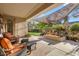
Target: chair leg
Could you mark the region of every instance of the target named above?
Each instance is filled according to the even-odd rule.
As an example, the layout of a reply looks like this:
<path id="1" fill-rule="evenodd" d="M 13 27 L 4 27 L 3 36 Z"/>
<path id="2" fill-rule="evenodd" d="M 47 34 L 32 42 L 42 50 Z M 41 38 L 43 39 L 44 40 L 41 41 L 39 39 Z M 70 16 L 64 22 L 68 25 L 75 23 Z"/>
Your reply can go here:
<path id="1" fill-rule="evenodd" d="M 0 47 L 0 56 L 6 56 L 6 52 L 5 54 L 4 49 Z"/>
<path id="2" fill-rule="evenodd" d="M 29 55 L 31 54 L 31 50 L 29 50 L 26 52 L 28 56 Z"/>

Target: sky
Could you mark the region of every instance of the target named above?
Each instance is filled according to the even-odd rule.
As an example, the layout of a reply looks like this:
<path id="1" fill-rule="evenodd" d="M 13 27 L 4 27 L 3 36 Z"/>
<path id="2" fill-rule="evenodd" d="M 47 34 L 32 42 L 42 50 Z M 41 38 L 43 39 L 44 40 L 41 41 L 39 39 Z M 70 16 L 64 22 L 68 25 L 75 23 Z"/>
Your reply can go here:
<path id="1" fill-rule="evenodd" d="M 39 15 L 36 19 L 46 16 L 47 16 L 58 11 L 67 5 L 69 4 L 67 3 L 68 4 L 64 4 L 58 7 L 48 11 L 49 12 L 45 12 L 44 14 Z M 75 17 L 69 16 L 69 17 L 68 21 L 71 22 L 79 21 L 79 17 Z M 70 15 L 72 13 L 71 11 Z"/>
<path id="2" fill-rule="evenodd" d="M 67 21 L 70 22 L 74 22 L 79 21 L 79 17 L 69 17 L 71 18 Z"/>

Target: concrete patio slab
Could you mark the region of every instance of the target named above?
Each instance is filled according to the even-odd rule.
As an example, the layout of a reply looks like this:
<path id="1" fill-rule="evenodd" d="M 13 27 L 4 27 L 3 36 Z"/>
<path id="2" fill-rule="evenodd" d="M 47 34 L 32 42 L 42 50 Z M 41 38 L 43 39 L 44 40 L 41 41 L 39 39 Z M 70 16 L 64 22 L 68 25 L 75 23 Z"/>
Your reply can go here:
<path id="1" fill-rule="evenodd" d="M 79 48 L 77 51 L 74 51 L 70 54 L 74 56 L 79 56 Z"/>
<path id="2" fill-rule="evenodd" d="M 32 53 L 28 56 L 76 56 L 77 55 L 78 57 L 79 53 L 79 52 L 73 52 L 74 48 L 75 50 L 78 45 L 78 42 L 68 41 L 58 42 L 56 43 L 49 41 L 42 39 L 44 40 L 40 39 L 39 38 L 41 37 L 33 36 L 30 38 L 30 41 L 36 41 L 37 43 L 36 48 L 37 46 L 36 50 L 32 51 Z M 50 45 L 48 44 L 51 43 Z M 54 44 L 53 45 L 53 43 L 54 43 Z"/>
<path id="3" fill-rule="evenodd" d="M 49 46 L 47 42 L 42 41 L 38 41 L 36 46 L 36 50 L 32 51 L 32 53 L 28 56 L 45 56 L 53 50 L 55 48 L 52 48 Z"/>
<path id="4" fill-rule="evenodd" d="M 72 51 L 74 48 L 78 46 L 79 45 L 73 45 L 69 43 L 65 42 L 60 42 L 62 43 L 59 43 L 52 46 L 63 51 L 68 53 Z"/>
<path id="5" fill-rule="evenodd" d="M 65 56 L 66 53 L 57 49 L 52 50 L 49 54 L 48 52 L 47 56 Z"/>

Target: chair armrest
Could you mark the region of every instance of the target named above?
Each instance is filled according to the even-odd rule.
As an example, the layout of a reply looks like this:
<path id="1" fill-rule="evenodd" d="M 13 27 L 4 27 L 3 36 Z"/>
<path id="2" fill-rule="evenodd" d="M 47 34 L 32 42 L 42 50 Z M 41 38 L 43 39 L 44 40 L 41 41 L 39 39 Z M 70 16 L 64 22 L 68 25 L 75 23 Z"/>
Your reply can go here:
<path id="1" fill-rule="evenodd" d="M 27 46 L 24 45 L 18 45 L 16 46 L 12 49 L 3 49 L 6 51 L 11 51 L 18 48 L 23 48 Z"/>

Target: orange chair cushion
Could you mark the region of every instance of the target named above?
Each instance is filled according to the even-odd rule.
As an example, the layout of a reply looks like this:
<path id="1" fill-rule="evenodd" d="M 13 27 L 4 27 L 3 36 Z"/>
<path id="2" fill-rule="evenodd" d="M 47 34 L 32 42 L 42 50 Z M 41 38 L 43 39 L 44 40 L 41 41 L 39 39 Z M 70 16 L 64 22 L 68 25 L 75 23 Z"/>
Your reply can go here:
<path id="1" fill-rule="evenodd" d="M 8 49 L 13 49 L 13 47 L 10 41 L 11 40 L 6 39 L 8 38 L 4 38 L 1 40 L 1 44 L 3 48 Z"/>
<path id="2" fill-rule="evenodd" d="M 4 38 L 1 40 L 1 44 L 4 49 L 8 49 L 10 50 L 6 53 L 11 52 L 9 53 L 14 53 L 20 50 L 25 46 L 23 45 L 18 45 L 20 44 L 16 45 L 12 45 L 9 39 L 5 38 Z"/>

